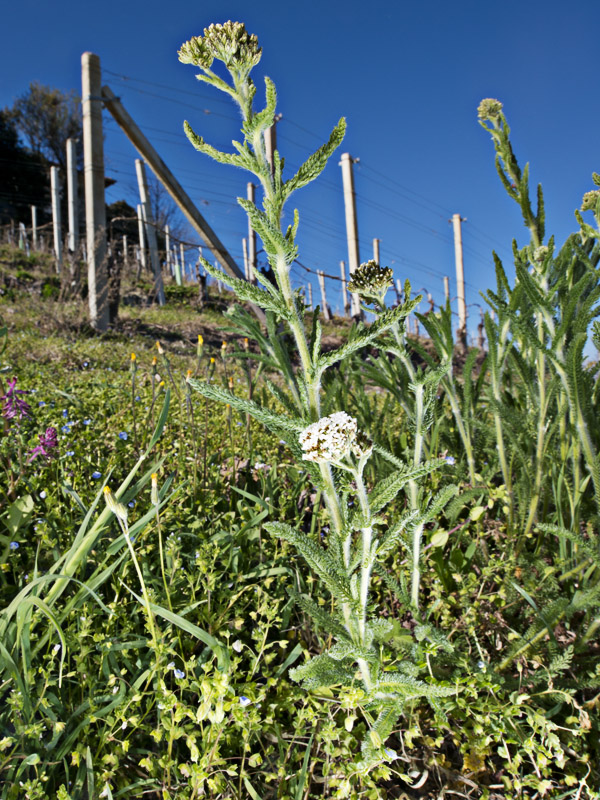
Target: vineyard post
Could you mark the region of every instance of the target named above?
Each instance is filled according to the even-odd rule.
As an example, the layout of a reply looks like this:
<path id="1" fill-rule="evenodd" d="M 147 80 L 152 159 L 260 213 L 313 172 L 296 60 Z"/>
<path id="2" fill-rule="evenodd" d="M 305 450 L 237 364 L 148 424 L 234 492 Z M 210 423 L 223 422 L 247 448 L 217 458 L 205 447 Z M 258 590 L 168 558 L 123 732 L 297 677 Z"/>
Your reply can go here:
<path id="1" fill-rule="evenodd" d="M 145 225 L 146 238 L 148 242 L 150 255 L 150 260 L 154 277 L 156 294 L 158 302 L 161 306 L 165 304 L 165 297 L 161 269 L 158 254 L 156 232 L 152 219 L 145 165 L 142 159 L 136 159 L 135 163 L 141 203 L 142 214 Z"/>
<path id="2" fill-rule="evenodd" d="M 326 294 L 325 280 L 324 275 L 324 271 L 318 270 L 317 272 L 320 288 L 322 300 L 322 311 L 325 321 L 329 321 L 331 319 L 331 315 L 327 301 Z"/>
<path id="3" fill-rule="evenodd" d="M 54 250 L 56 262 L 56 272 L 60 274 L 62 263 L 62 241 L 60 204 L 59 167 L 53 166 L 51 169 L 51 199 L 53 226 L 54 246 Z"/>
<path id="4" fill-rule="evenodd" d="M 182 285 L 185 280 L 186 267 L 185 266 L 185 249 L 183 243 L 180 242 L 180 269 L 178 274 L 176 275 L 177 285 Z"/>
<path id="5" fill-rule="evenodd" d="M 249 264 L 248 253 L 248 244 L 247 239 L 243 236 L 242 241 L 243 258 L 244 264 L 244 268 L 246 280 L 250 280 Z"/>
<path id="6" fill-rule="evenodd" d="M 250 281 L 255 284 L 256 280 L 253 272 L 257 267 L 257 251 L 256 234 L 251 225 L 250 218 L 248 220 L 248 256 Z M 247 199 L 254 204 L 255 202 L 255 185 L 251 182 L 247 182 Z"/>
<path id="7" fill-rule="evenodd" d="M 95 53 L 87 52 L 82 55 L 82 103 L 86 228 L 86 246 L 88 270 L 88 290 L 90 321 L 92 326 L 99 331 L 107 331 L 109 322 L 107 268 L 106 219 L 102 119 L 101 78 L 100 59 Z"/>
<path id="8" fill-rule="evenodd" d="M 35 205 L 31 205 L 32 227 L 32 249 L 37 251 L 38 245 L 37 219 L 37 208 Z"/>
<path id="9" fill-rule="evenodd" d="M 466 348 L 467 320 L 467 314 L 465 296 L 462 240 L 461 225 L 463 220 L 459 214 L 453 214 L 452 220 L 454 236 L 457 288 L 457 294 L 459 318 L 459 323 L 458 336 L 463 348 Z"/>
<path id="10" fill-rule="evenodd" d="M 139 236 L 139 262 L 141 269 L 146 269 L 146 252 L 145 248 L 144 225 L 142 210 L 140 203 L 137 206 L 138 232 Z"/>
<path id="11" fill-rule="evenodd" d="M 349 153 L 342 153 L 340 164 L 342 171 L 344 199 L 348 252 L 349 273 L 351 277 L 360 264 L 359 246 L 358 237 L 356 207 L 353 173 L 353 164 L 357 159 L 353 159 Z M 360 308 L 360 299 L 358 293 L 352 293 L 352 317 L 359 317 L 361 313 Z"/>
<path id="12" fill-rule="evenodd" d="M 377 265 L 380 265 L 380 239 L 374 237 L 373 242 L 373 259 Z"/>
<path id="13" fill-rule="evenodd" d="M 340 269 L 342 285 L 342 291 L 343 311 L 345 317 L 349 316 L 350 308 L 348 301 L 347 287 L 346 278 L 345 267 L 345 263 L 342 259 L 340 262 Z"/>
<path id="14" fill-rule="evenodd" d="M 125 233 L 122 238 L 123 254 L 123 263 L 125 268 L 129 267 L 128 266 L 128 241 L 127 236 Z"/>
<path id="15" fill-rule="evenodd" d="M 70 137 L 66 142 L 67 170 L 67 189 L 68 211 L 68 248 L 71 253 L 75 253 L 79 244 L 78 192 L 76 153 L 76 140 Z"/>
<path id="16" fill-rule="evenodd" d="M 449 285 L 449 280 L 448 276 L 444 276 L 443 278 L 444 288 L 445 300 L 447 304 L 450 298 Z"/>
<path id="17" fill-rule="evenodd" d="M 308 299 L 309 309 L 312 310 L 313 308 L 313 301 L 312 286 L 309 282 L 308 287 Z"/>
<path id="18" fill-rule="evenodd" d="M 166 267 L 167 275 L 171 276 L 173 273 L 172 258 L 171 254 L 170 235 L 170 229 L 168 224 L 164 227 L 165 241 Z"/>
<path id="19" fill-rule="evenodd" d="M 277 123 L 282 117 L 281 113 L 274 116 L 273 124 L 269 128 L 265 129 L 264 134 L 265 149 L 266 157 L 271 169 L 272 173 L 274 169 L 274 154 L 277 147 L 276 129 Z"/>

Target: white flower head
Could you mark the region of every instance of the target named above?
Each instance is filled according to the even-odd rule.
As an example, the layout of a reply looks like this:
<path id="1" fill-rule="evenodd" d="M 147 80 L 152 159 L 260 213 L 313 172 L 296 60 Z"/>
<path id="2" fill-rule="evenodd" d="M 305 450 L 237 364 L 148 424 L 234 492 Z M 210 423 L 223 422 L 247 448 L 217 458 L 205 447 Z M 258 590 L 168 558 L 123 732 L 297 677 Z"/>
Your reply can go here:
<path id="1" fill-rule="evenodd" d="M 340 411 L 321 419 L 304 429 L 299 435 L 299 439 L 303 452 L 303 459 L 319 463 L 334 462 L 339 461 L 347 455 L 356 440 L 357 432 L 357 421 L 344 412 Z"/>

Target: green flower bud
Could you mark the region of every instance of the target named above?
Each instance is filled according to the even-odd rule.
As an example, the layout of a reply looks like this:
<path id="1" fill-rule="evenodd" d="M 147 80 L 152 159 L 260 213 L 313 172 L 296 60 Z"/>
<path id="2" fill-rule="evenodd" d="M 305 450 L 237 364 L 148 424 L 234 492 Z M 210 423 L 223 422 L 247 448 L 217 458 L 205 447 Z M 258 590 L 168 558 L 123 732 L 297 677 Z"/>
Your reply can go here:
<path id="1" fill-rule="evenodd" d="M 589 211 L 587 210 L 595 211 L 600 197 L 600 190 L 593 190 L 585 193 L 582 200 L 581 211 Z"/>
<path id="2" fill-rule="evenodd" d="M 393 285 L 393 270 L 388 267 L 382 268 L 373 260 L 361 264 L 359 268 L 352 273 L 351 280 L 348 285 L 348 291 L 359 294 L 364 300 L 374 300 L 382 302 L 388 288 Z"/>
<path id="3" fill-rule="evenodd" d="M 482 120 L 495 120 L 500 114 L 502 112 L 503 106 L 501 102 L 492 98 L 486 98 L 481 101 L 478 108 L 478 118 Z"/>
<path id="4" fill-rule="evenodd" d="M 210 69 L 214 58 L 201 37 L 194 37 L 183 44 L 178 52 L 178 57 L 180 62 L 197 66 L 203 69 Z"/>

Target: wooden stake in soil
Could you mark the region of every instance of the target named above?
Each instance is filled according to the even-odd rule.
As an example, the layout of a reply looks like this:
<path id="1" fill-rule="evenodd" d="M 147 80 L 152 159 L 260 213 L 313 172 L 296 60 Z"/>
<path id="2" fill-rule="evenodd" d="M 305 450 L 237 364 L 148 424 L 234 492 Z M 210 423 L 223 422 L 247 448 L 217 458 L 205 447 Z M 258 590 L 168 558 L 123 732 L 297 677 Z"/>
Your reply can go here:
<path id="1" fill-rule="evenodd" d="M 444 284 L 444 288 L 445 300 L 447 304 L 450 298 L 449 284 L 449 280 L 448 276 L 444 276 L 443 280 Z"/>
<path id="2" fill-rule="evenodd" d="M 458 336 L 463 348 L 466 348 L 467 342 L 466 338 L 467 332 L 467 313 L 465 297 L 465 291 L 462 242 L 461 223 L 463 221 L 460 214 L 453 214 L 452 220 L 454 236 L 457 288 L 457 293 L 459 320 Z"/>
<path id="3" fill-rule="evenodd" d="M 309 282 L 308 287 L 308 305 L 310 310 L 314 309 L 313 308 L 313 301 L 312 286 Z"/>
<path id="4" fill-rule="evenodd" d="M 165 243 L 166 263 L 167 273 L 170 277 L 173 273 L 173 269 L 171 257 L 170 240 L 170 230 L 169 225 L 165 225 L 164 231 L 165 237 Z"/>
<path id="5" fill-rule="evenodd" d="M 82 101 L 86 225 L 86 246 L 88 269 L 88 290 L 90 321 L 92 326 L 99 331 L 107 330 L 109 322 L 107 267 L 105 196 L 102 121 L 101 78 L 100 60 L 98 56 L 89 52 L 82 54 Z"/>
<path id="6" fill-rule="evenodd" d="M 150 205 L 147 181 L 144 162 L 140 159 L 136 159 L 136 170 L 141 203 L 142 213 L 145 225 L 146 238 L 148 242 L 156 294 L 158 302 L 161 306 L 165 304 L 165 297 L 161 270 L 157 246 L 156 231 L 153 222 Z"/>
<path id="7" fill-rule="evenodd" d="M 183 243 L 180 242 L 180 271 L 176 277 L 177 285 L 181 286 L 185 280 L 185 249 Z"/>
<path id="8" fill-rule="evenodd" d="M 350 307 L 348 300 L 347 284 L 346 279 L 345 267 L 345 263 L 342 259 L 340 262 L 340 270 L 342 285 L 342 292 L 343 312 L 345 317 L 349 317 Z"/>
<path id="9" fill-rule="evenodd" d="M 250 219 L 248 221 L 248 257 L 250 281 L 253 283 L 257 282 L 254 276 L 254 272 L 257 267 L 257 251 L 256 234 L 254 230 L 252 229 Z M 255 191 L 256 187 L 253 183 L 249 182 L 247 184 L 247 199 L 253 203 L 255 202 Z"/>
<path id="10" fill-rule="evenodd" d="M 66 143 L 67 167 L 67 189 L 68 211 L 68 248 L 71 253 L 76 253 L 79 243 L 78 191 L 76 154 L 76 143 L 75 139 L 69 138 Z"/>
<path id="11" fill-rule="evenodd" d="M 54 250 L 56 262 L 56 272 L 60 274 L 62 265 L 62 239 L 61 224 L 60 201 L 59 172 L 59 168 L 53 166 L 51 169 L 51 187 L 52 209 L 53 226 L 54 246 Z"/>
<path id="12" fill-rule="evenodd" d="M 243 259 L 244 263 L 244 268 L 246 280 L 250 281 L 250 276 L 248 256 L 248 246 L 247 239 L 244 237 L 242 240 Z"/>
<path id="13" fill-rule="evenodd" d="M 139 203 L 137 206 L 138 232 L 139 238 L 139 261 L 141 269 L 145 270 L 147 266 L 146 255 L 146 249 L 144 229 L 144 220 L 142 211 L 142 207 Z M 139 278 L 139 272 L 138 274 L 138 280 Z"/>
<path id="14" fill-rule="evenodd" d="M 380 266 L 380 239 L 374 237 L 373 242 L 373 258 L 376 264 Z"/>
<path id="15" fill-rule="evenodd" d="M 360 264 L 355 195 L 353 175 L 353 164 L 357 159 L 353 159 L 349 153 L 344 153 L 341 157 L 340 165 L 342 169 L 343 186 L 348 253 L 349 273 L 351 279 L 353 274 Z M 353 317 L 360 316 L 360 300 L 358 295 L 353 292 L 351 303 Z"/>
<path id="16" fill-rule="evenodd" d="M 327 302 L 326 293 L 325 280 L 324 275 L 324 271 L 319 270 L 317 272 L 320 288 L 322 300 L 322 311 L 325 321 L 329 321 L 331 318 L 331 313 Z"/>
<path id="17" fill-rule="evenodd" d="M 37 220 L 37 207 L 33 204 L 31 207 L 32 225 L 32 248 L 37 251 L 38 243 Z"/>

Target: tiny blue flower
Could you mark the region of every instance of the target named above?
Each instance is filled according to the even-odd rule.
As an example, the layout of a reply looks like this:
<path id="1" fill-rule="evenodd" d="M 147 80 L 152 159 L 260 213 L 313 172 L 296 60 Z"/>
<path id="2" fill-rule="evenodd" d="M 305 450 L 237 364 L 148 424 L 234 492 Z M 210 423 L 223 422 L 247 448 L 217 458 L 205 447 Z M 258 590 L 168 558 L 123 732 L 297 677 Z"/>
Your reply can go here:
<path id="1" fill-rule="evenodd" d="M 39 493 L 39 497 L 42 499 L 45 499 L 47 495 L 46 491 L 42 491 Z"/>
<path id="2" fill-rule="evenodd" d="M 245 696 L 240 696 L 239 701 L 240 705 L 243 707 L 250 705 L 252 701 L 247 697 Z"/>
<path id="3" fill-rule="evenodd" d="M 44 407 L 46 405 L 45 401 L 39 401 L 38 404 L 39 407 Z"/>
<path id="4" fill-rule="evenodd" d="M 135 402 L 139 402 L 141 401 L 141 397 L 139 395 L 135 396 Z"/>
<path id="5" fill-rule="evenodd" d="M 17 550 L 19 547 L 19 543 L 15 541 L 11 541 L 9 546 L 11 550 Z"/>
<path id="6" fill-rule="evenodd" d="M 68 409 L 67 411 L 66 409 L 62 411 L 62 416 L 65 418 L 69 417 L 68 416 Z"/>
<path id="7" fill-rule="evenodd" d="M 122 440 L 126 441 L 128 438 L 128 433 L 124 431 L 123 431 L 118 434 L 118 437 Z"/>
<path id="8" fill-rule="evenodd" d="M 175 669 L 174 672 L 174 676 L 178 679 L 183 679 L 185 676 L 185 672 L 181 670 L 177 669 Z"/>
<path id="9" fill-rule="evenodd" d="M 89 362 L 88 361 L 84 361 L 83 363 L 83 367 L 86 368 L 89 366 Z"/>
<path id="10" fill-rule="evenodd" d="M 91 477 L 94 479 L 98 479 L 102 477 L 102 476 L 101 472 L 97 471 L 94 471 Z"/>
<path id="11" fill-rule="evenodd" d="M 68 424 L 61 427 L 61 432 L 65 434 L 70 434 L 71 430 L 70 424 L 69 426 Z"/>
<path id="12" fill-rule="evenodd" d="M 74 455 L 74 451 L 70 450 L 71 451 L 67 451 L 65 455 L 70 457 Z"/>
<path id="13" fill-rule="evenodd" d="M 454 466 L 456 462 L 455 463 L 455 458 L 452 456 L 447 456 L 445 459 L 446 463 L 450 465 L 450 466 Z"/>
<path id="14" fill-rule="evenodd" d="M 134 508 L 136 504 L 135 500 L 133 500 L 129 502 L 128 505 L 129 508 Z"/>
<path id="15" fill-rule="evenodd" d="M 83 424 L 87 426 L 90 425 L 91 421 L 91 419 L 85 419 L 84 421 L 83 419 Z"/>
<path id="16" fill-rule="evenodd" d="M 397 759 L 398 757 L 396 751 L 390 748 L 386 748 L 384 751 L 385 754 L 388 759 Z"/>

